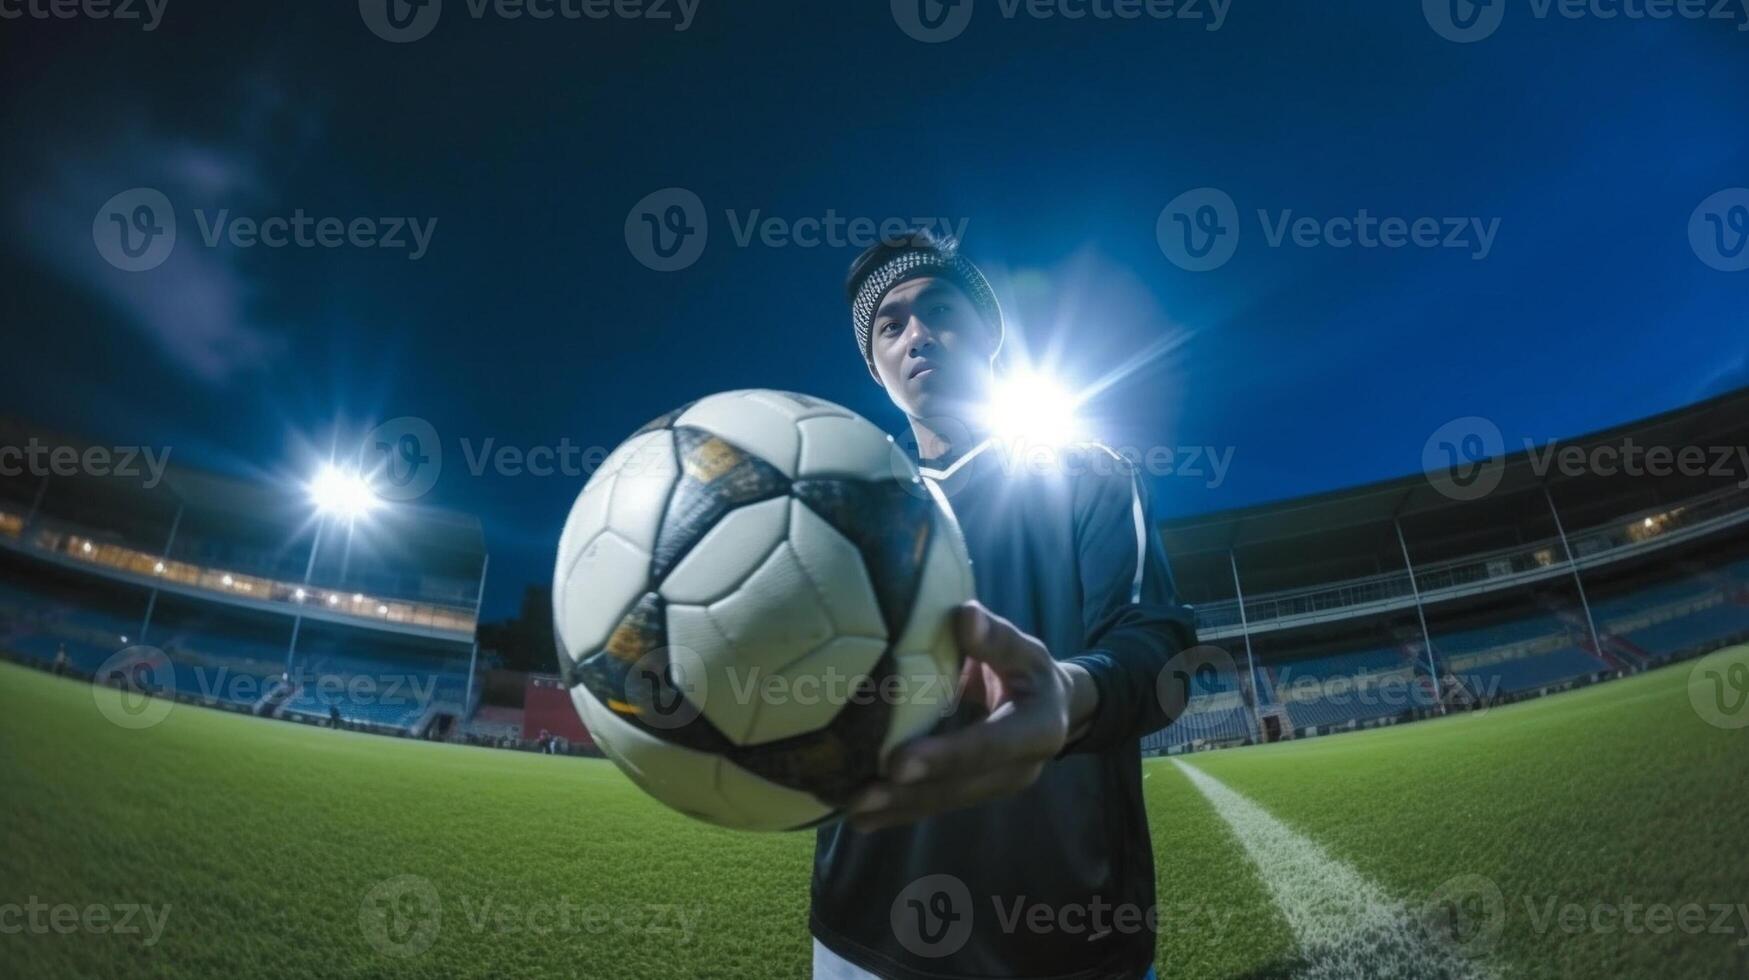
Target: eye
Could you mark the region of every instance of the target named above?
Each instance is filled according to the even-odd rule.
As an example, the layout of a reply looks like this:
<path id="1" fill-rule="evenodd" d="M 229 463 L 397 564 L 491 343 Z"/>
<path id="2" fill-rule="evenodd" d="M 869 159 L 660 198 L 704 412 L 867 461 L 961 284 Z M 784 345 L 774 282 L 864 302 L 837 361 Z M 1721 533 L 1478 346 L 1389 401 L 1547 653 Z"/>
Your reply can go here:
<path id="1" fill-rule="evenodd" d="M 896 320 L 887 320 L 877 326 L 877 332 L 882 335 L 889 335 L 898 331 L 899 325 Z"/>
<path id="2" fill-rule="evenodd" d="M 954 309 L 951 303 L 944 302 L 938 302 L 930 305 L 929 312 L 936 315 L 944 315 L 951 314 Z"/>

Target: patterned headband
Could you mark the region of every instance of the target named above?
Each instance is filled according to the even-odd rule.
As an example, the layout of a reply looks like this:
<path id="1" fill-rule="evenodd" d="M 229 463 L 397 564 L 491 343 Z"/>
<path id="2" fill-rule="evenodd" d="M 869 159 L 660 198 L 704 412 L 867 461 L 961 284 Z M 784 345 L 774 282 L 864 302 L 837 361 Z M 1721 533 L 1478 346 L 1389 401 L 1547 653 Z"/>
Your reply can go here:
<path id="1" fill-rule="evenodd" d="M 1001 344 L 1004 326 L 999 304 L 991 286 L 977 267 L 954 251 L 912 250 L 897 255 L 867 275 L 858 289 L 852 304 L 853 321 L 859 346 L 866 360 L 872 362 L 872 325 L 880 302 L 891 289 L 903 282 L 926 275 L 939 275 L 951 281 L 965 293 L 988 323 L 996 329 L 998 350 Z"/>

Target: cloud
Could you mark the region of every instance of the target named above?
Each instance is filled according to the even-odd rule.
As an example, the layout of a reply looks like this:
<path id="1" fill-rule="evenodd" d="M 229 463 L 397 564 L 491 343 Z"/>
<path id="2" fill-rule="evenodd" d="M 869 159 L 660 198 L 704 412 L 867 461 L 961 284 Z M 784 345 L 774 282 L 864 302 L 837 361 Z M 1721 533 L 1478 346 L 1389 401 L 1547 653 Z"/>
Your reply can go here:
<path id="1" fill-rule="evenodd" d="M 16 225 L 16 241 L 62 278 L 111 306 L 125 323 L 141 331 L 193 379 L 212 385 L 227 384 L 247 373 L 268 367 L 286 346 L 283 332 L 253 315 L 262 284 L 243 266 L 239 250 L 205 247 L 193 216 L 194 207 L 208 201 L 247 198 L 261 194 L 263 178 L 248 148 L 167 138 L 138 125 L 111 127 L 97 125 L 82 131 L 102 137 L 53 138 L 16 185 L 11 215 Z M 155 188 L 168 198 L 178 220 L 177 244 L 162 265 L 138 273 L 111 266 L 98 251 L 91 230 L 96 213 L 113 195 L 138 187 Z"/>

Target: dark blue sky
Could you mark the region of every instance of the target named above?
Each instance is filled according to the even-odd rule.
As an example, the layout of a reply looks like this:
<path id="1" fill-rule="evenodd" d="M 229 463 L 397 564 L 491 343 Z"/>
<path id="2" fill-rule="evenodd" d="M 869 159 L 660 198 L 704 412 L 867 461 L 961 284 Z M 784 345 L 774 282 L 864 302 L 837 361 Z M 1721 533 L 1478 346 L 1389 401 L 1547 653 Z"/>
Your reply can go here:
<path id="1" fill-rule="evenodd" d="M 1229 471 L 1156 480 L 1162 517 L 1292 496 L 1416 471 L 1428 436 L 1453 417 L 1486 416 L 1514 449 L 1652 414 L 1747 382 L 1749 273 L 1712 269 L 1689 243 L 1689 221 L 1705 198 L 1749 183 L 1749 34 L 1734 22 L 1541 17 L 1513 0 L 1493 37 L 1463 45 L 1442 38 L 1417 4 L 1235 2 L 1223 21 L 1005 18 L 1001 0 L 976 0 L 964 34 L 934 45 L 906 36 L 887 2 L 700 2 L 693 23 L 472 17 L 466 0 L 450 0 L 429 37 L 394 45 L 371 33 L 354 3 L 261 5 L 170 0 L 154 31 L 106 20 L 3 22 L 7 360 L 0 369 L 0 408 L 100 440 L 171 447 L 174 461 L 245 473 L 294 473 L 308 452 L 400 415 L 427 419 L 442 440 L 446 466 L 426 501 L 480 514 L 495 558 L 489 613 L 506 613 L 525 582 L 543 579 L 577 479 L 470 473 L 463 446 L 613 445 L 644 419 L 708 391 L 756 385 L 806 391 L 847 404 L 896 432 L 901 421 L 862 372 L 839 289 L 854 247 L 738 245 L 735 225 L 752 217 L 942 218 L 966 222 L 967 250 L 995 273 L 1028 348 L 1085 384 L 1150 348 L 1170 348 L 1088 406 L 1107 442 L 1230 451 Z M 201 225 L 223 208 L 229 216 L 436 219 L 427 253 L 414 262 L 406 249 L 205 246 Z M 1472 248 L 1271 247 L 1265 225 L 1283 217 L 1349 217 L 1498 221 L 1485 259 Z M 178 217 L 176 248 L 157 269 L 129 273 L 109 266 L 94 245 L 92 219 L 113 195 L 138 187 L 162 190 Z M 679 272 L 652 272 L 627 248 L 627 214 L 644 195 L 673 186 L 698 194 L 710 227 L 703 256 Z M 1241 235 L 1232 261 L 1203 273 L 1173 265 L 1155 236 L 1163 206 L 1196 187 L 1217 187 L 1235 202 Z"/>

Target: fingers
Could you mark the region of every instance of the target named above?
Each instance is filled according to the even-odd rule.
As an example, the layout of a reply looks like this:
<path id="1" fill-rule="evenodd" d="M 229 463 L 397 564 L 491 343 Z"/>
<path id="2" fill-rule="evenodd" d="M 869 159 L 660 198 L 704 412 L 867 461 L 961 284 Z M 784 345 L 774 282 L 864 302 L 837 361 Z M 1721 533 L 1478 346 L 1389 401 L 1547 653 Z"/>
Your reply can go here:
<path id="1" fill-rule="evenodd" d="M 955 636 L 962 654 L 990 665 L 1005 675 L 1011 672 L 1029 672 L 1037 668 L 1041 660 L 1048 660 L 1049 656 L 1038 642 L 1018 629 L 1009 621 L 991 612 L 975 600 L 956 607 L 954 614 Z"/>
<path id="2" fill-rule="evenodd" d="M 911 823 L 926 816 L 975 805 L 1008 796 L 1030 785 L 1038 778 L 1044 763 L 1040 761 L 1014 764 L 981 772 L 965 778 L 935 780 L 905 785 L 883 783 L 866 790 L 849 807 L 849 818 L 854 828 L 864 832 Z"/>
<path id="3" fill-rule="evenodd" d="M 896 748 L 890 760 L 891 782 L 902 785 L 955 777 L 969 778 L 983 772 L 1020 762 L 1051 759 L 1061 749 L 1067 726 L 1067 705 L 1061 696 L 1005 704 L 983 721 L 946 734 L 916 738 Z"/>
<path id="4" fill-rule="evenodd" d="M 956 641 L 967 660 L 961 679 L 961 696 L 982 696 L 992 710 L 986 719 L 949 733 L 913 739 L 896 749 L 889 760 L 889 779 L 866 789 L 847 809 L 852 825 L 863 831 L 912 822 L 930 815 L 1007 796 L 1031 785 L 1065 743 L 1069 716 L 1068 692 L 1055 661 L 1043 644 L 974 601 L 956 608 L 952 624 Z"/>

